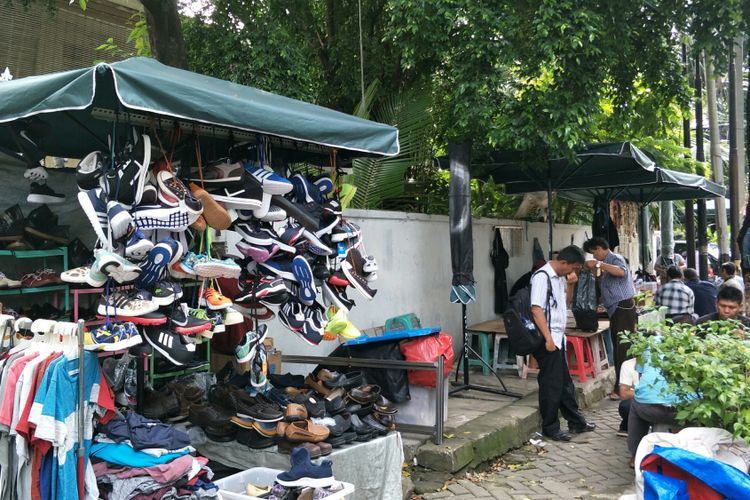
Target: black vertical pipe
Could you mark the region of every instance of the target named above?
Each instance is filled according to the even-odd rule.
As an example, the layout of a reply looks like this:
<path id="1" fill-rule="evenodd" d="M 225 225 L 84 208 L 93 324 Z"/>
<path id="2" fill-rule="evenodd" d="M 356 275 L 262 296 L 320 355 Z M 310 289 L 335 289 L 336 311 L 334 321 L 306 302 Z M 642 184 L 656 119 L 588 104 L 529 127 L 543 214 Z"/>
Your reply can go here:
<path id="1" fill-rule="evenodd" d="M 729 125 L 728 129 L 729 155 L 729 185 L 730 207 L 730 237 L 732 260 L 741 260 L 739 245 L 737 241 L 737 235 L 740 227 L 739 214 L 740 189 L 743 187 L 737 182 L 739 178 L 738 173 L 739 164 L 738 153 L 738 147 L 736 133 L 736 108 L 735 87 L 736 83 L 734 57 L 734 45 L 730 45 L 728 89 L 729 95 Z"/>
<path id="2" fill-rule="evenodd" d="M 700 50 L 695 54 L 695 103 L 696 125 L 696 161 L 705 162 L 705 157 L 703 139 L 702 79 L 700 55 Z M 699 255 L 698 264 L 699 275 L 701 280 L 708 280 L 707 239 L 707 225 L 706 202 L 704 198 L 697 200 L 697 213 L 698 219 L 697 230 Z"/>

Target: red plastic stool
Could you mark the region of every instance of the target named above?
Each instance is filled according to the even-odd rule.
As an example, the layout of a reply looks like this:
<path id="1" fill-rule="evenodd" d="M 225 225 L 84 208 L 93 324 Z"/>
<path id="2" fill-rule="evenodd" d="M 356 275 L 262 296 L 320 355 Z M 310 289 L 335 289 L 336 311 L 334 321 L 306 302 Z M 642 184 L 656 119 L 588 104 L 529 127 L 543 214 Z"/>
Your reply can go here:
<path id="1" fill-rule="evenodd" d="M 580 382 L 585 382 L 589 373 L 593 379 L 596 375 L 589 339 L 584 337 L 566 336 L 567 340 L 566 353 L 570 376 L 578 375 Z M 571 361 L 571 356 L 575 356 L 575 365 Z"/>

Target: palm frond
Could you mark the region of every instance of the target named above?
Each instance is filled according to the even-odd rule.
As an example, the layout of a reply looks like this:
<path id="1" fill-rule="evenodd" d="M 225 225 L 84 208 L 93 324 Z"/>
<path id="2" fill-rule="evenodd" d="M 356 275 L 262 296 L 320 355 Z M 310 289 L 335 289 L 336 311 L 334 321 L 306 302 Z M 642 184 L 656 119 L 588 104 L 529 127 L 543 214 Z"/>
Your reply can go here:
<path id="1" fill-rule="evenodd" d="M 376 208 L 382 206 L 384 200 L 399 196 L 404 193 L 405 177 L 410 167 L 430 161 L 429 133 L 431 129 L 432 119 L 430 112 L 430 94 L 426 91 L 412 91 L 385 97 L 373 112 L 374 119 L 380 122 L 392 124 L 399 129 L 400 154 L 395 157 L 357 159 L 353 165 L 353 172 L 349 179 L 358 189 L 351 206 L 355 208 Z"/>

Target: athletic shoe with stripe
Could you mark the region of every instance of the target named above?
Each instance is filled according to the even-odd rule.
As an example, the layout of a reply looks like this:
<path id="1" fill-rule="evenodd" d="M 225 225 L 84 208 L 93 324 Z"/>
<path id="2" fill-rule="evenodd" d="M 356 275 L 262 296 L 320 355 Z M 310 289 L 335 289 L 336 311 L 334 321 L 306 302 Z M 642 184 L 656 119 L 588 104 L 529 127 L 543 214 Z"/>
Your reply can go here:
<path id="1" fill-rule="evenodd" d="M 174 331 L 164 328 L 147 328 L 144 333 L 144 337 L 149 344 L 173 364 L 178 366 L 182 366 L 191 362 L 195 353 L 195 344 L 191 343 Z"/>
<path id="2" fill-rule="evenodd" d="M 250 210 L 256 210 L 261 208 L 263 193 L 259 187 L 250 183 L 245 183 L 245 185 L 241 185 L 215 189 L 210 189 L 210 193 L 214 200 L 223 204 L 227 208 Z"/>
<path id="3" fill-rule="evenodd" d="M 279 310 L 278 317 L 282 324 L 290 330 L 294 332 L 298 332 L 302 330 L 305 324 L 306 319 L 305 312 L 301 303 L 295 299 L 291 298 L 283 304 Z"/>
<path id="4" fill-rule="evenodd" d="M 85 330 L 84 349 L 91 351 L 104 351 L 108 352 L 122 350 L 140 344 L 142 339 L 136 326 L 131 322 L 123 322 L 125 323 L 105 324 L 91 331 Z"/>
<path id="5" fill-rule="evenodd" d="M 128 283 L 138 279 L 142 273 L 142 269 L 137 265 L 130 262 L 116 253 L 102 249 L 98 249 L 93 252 L 96 259 L 92 267 L 94 270 L 112 278 L 119 283 Z"/>
<path id="6" fill-rule="evenodd" d="M 255 356 L 259 346 L 261 346 L 267 335 L 267 325 L 259 325 L 256 330 L 250 330 L 246 332 L 241 342 L 235 347 L 235 355 L 238 363 L 244 363 L 252 360 Z"/>
<path id="7" fill-rule="evenodd" d="M 239 280 L 239 285 L 241 290 L 239 294 L 234 298 L 235 302 L 242 302 L 251 301 L 255 302 L 273 296 L 277 296 L 288 292 L 283 279 L 272 276 L 267 276 L 249 275 L 244 278 Z"/>
<path id="8" fill-rule="evenodd" d="M 142 272 L 135 284 L 139 288 L 145 289 L 150 288 L 165 275 L 166 269 L 173 257 L 175 251 L 178 251 L 178 244 L 171 238 L 165 238 L 162 242 L 158 243 L 148 254 L 146 260 L 141 264 Z"/>
<path id="9" fill-rule="evenodd" d="M 292 182 L 278 175 L 272 171 L 258 167 L 248 162 L 244 163 L 245 172 L 251 176 L 261 187 L 264 193 L 267 193 L 273 195 L 283 195 L 289 193 L 293 188 Z"/>
<path id="10" fill-rule="evenodd" d="M 117 165 L 116 169 L 109 172 L 103 177 L 106 185 L 108 200 L 117 201 L 129 207 L 141 204 L 143 191 L 148 177 L 148 169 L 151 157 L 151 141 L 148 135 L 142 134 L 134 145 L 129 143 L 123 152 L 125 160 Z"/>
<path id="11" fill-rule="evenodd" d="M 281 278 L 296 282 L 297 279 L 293 271 L 292 262 L 291 260 L 269 260 L 262 263 L 258 263 L 259 266 L 265 270 Z"/>
<path id="12" fill-rule="evenodd" d="M 175 307 L 173 307 L 170 316 L 170 321 L 171 325 L 177 333 L 184 334 L 194 334 L 203 332 L 211 329 L 213 325 L 210 319 L 201 319 L 191 315 L 187 304 L 183 302 Z"/>
<path id="13" fill-rule="evenodd" d="M 240 266 L 235 263 L 233 259 L 219 259 L 203 255 L 199 255 L 191 266 L 196 275 L 207 278 L 238 278 L 240 274 L 241 270 Z"/>
<path id="14" fill-rule="evenodd" d="M 76 179 L 78 186 L 81 191 L 87 191 L 95 188 L 99 186 L 103 171 L 105 158 L 102 152 L 98 151 L 94 151 L 85 156 L 78 164 L 76 172 Z"/>
<path id="15" fill-rule="evenodd" d="M 236 184 L 242 181 L 244 173 L 244 169 L 241 162 L 231 163 L 223 161 L 206 166 L 202 170 L 202 176 L 194 177 L 187 180 L 198 183 L 204 183 L 207 187 L 212 186 L 227 186 Z"/>
<path id="16" fill-rule="evenodd" d="M 111 200 L 107 205 L 107 216 L 112 238 L 114 240 L 119 240 L 127 236 L 132 230 L 134 222 L 132 217 L 128 211 L 119 203 Z"/>
<path id="17" fill-rule="evenodd" d="M 107 237 L 108 225 L 108 220 L 107 205 L 103 198 L 101 189 L 97 188 L 83 192 L 79 192 L 77 196 L 80 205 L 100 241 L 104 242 L 108 241 Z"/>
<path id="18" fill-rule="evenodd" d="M 152 300 L 160 306 L 167 306 L 182 298 L 183 294 L 182 288 L 176 283 L 170 281 L 162 280 L 155 283 L 152 295 Z"/>
<path id="19" fill-rule="evenodd" d="M 152 205 L 139 205 L 131 212 L 136 226 L 143 230 L 165 229 L 174 232 L 178 232 L 186 230 L 191 223 L 190 216 L 186 209 L 179 207 L 171 207 L 164 205 L 154 204 Z"/>

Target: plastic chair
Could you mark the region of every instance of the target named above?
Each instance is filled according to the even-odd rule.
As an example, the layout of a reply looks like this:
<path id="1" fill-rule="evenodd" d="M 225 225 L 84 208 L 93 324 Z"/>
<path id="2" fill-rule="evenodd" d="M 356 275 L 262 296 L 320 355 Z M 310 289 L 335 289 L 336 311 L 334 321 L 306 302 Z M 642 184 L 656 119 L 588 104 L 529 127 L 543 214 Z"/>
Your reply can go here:
<path id="1" fill-rule="evenodd" d="M 566 348 L 566 352 L 570 375 L 579 377 L 580 382 L 586 382 L 588 373 L 593 379 L 596 374 L 591 348 L 588 338 L 582 337 L 567 336 L 567 340 L 568 348 Z M 575 356 L 575 363 L 570 359 Z"/>

